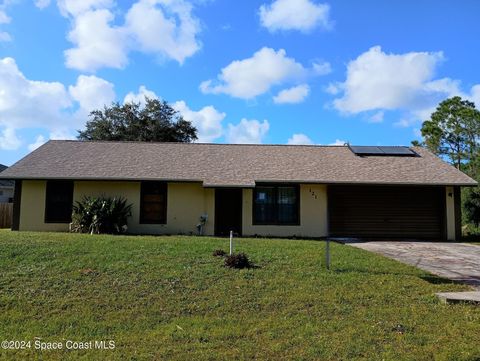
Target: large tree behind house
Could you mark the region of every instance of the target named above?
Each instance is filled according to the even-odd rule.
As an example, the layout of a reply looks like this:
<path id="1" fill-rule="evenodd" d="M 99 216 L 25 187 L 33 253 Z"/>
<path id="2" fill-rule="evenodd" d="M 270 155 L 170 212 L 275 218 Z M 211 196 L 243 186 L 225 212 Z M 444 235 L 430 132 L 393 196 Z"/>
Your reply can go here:
<path id="1" fill-rule="evenodd" d="M 90 118 L 87 122 L 84 130 L 79 131 L 78 139 L 83 140 L 126 141 L 163 142 L 191 142 L 197 139 L 197 130 L 190 122 L 186 120 L 166 102 L 155 99 L 145 98 L 145 106 L 134 102 L 122 104 L 114 103 L 109 107 L 105 106 L 103 110 L 95 110 L 90 113 Z"/>

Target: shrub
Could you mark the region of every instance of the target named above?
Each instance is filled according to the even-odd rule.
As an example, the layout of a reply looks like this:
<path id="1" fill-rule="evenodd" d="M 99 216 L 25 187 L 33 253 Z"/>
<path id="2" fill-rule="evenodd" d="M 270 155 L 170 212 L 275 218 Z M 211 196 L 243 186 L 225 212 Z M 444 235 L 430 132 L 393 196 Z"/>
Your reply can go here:
<path id="1" fill-rule="evenodd" d="M 117 234 L 124 233 L 127 229 L 127 220 L 131 215 L 132 204 L 127 204 L 127 199 L 120 197 L 107 197 L 103 196 L 99 197 L 84 196 L 82 200 L 73 204 L 72 223 L 72 232 L 95 233 Z"/>
<path id="2" fill-rule="evenodd" d="M 218 249 L 213 252 L 213 256 L 218 257 L 223 257 L 227 254 L 226 253 L 225 251 L 221 249 Z"/>
<path id="3" fill-rule="evenodd" d="M 478 187 L 468 191 L 464 205 L 466 216 L 467 221 L 472 223 L 478 228 L 480 224 L 480 188 Z"/>
<path id="4" fill-rule="evenodd" d="M 236 253 L 238 254 L 234 254 L 226 256 L 225 261 L 224 260 L 225 267 L 241 269 L 246 268 L 251 268 L 253 265 L 248 258 L 248 256 L 244 253 Z"/>

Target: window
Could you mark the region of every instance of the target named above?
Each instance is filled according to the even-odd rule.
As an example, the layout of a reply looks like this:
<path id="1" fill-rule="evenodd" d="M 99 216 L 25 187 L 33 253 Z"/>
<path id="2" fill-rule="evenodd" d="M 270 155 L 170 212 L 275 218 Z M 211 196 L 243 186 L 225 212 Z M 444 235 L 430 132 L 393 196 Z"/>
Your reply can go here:
<path id="1" fill-rule="evenodd" d="M 166 224 L 167 214 L 167 184 L 162 182 L 142 182 L 141 187 L 140 224 Z"/>
<path id="2" fill-rule="evenodd" d="M 46 188 L 45 217 L 45 223 L 70 223 L 71 221 L 73 198 L 73 181 L 47 181 Z"/>
<path id="3" fill-rule="evenodd" d="M 273 186 L 267 185 L 265 186 L 259 186 L 254 189 L 253 200 L 253 224 L 258 225 L 299 225 L 299 190 L 298 186 L 289 186 L 285 185 Z"/>

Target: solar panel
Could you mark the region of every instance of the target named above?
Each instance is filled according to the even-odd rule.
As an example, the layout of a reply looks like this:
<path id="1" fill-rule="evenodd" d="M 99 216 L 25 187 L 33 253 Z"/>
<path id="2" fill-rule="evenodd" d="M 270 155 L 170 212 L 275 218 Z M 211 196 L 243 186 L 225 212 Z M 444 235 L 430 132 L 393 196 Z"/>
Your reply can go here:
<path id="1" fill-rule="evenodd" d="M 360 155 L 364 155 L 371 154 L 369 155 L 378 154 L 382 154 L 383 152 L 376 146 L 350 146 L 350 149 L 356 154 Z"/>
<path id="2" fill-rule="evenodd" d="M 391 155 L 400 155 L 411 156 L 415 155 L 415 151 L 414 153 L 410 148 L 402 146 L 381 146 L 378 148 L 386 154 Z"/>
<path id="3" fill-rule="evenodd" d="M 355 154 L 361 156 L 418 156 L 415 152 L 408 147 L 404 146 L 349 146 L 350 150 Z"/>

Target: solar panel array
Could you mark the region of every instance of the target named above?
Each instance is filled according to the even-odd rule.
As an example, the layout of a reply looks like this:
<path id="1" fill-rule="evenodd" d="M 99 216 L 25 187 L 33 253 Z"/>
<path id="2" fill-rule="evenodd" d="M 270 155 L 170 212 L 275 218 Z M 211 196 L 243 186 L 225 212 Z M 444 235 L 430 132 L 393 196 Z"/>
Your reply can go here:
<path id="1" fill-rule="evenodd" d="M 412 157 L 418 155 L 413 150 L 408 147 L 404 146 L 349 146 L 350 150 L 355 154 L 361 156 L 408 156 Z"/>

